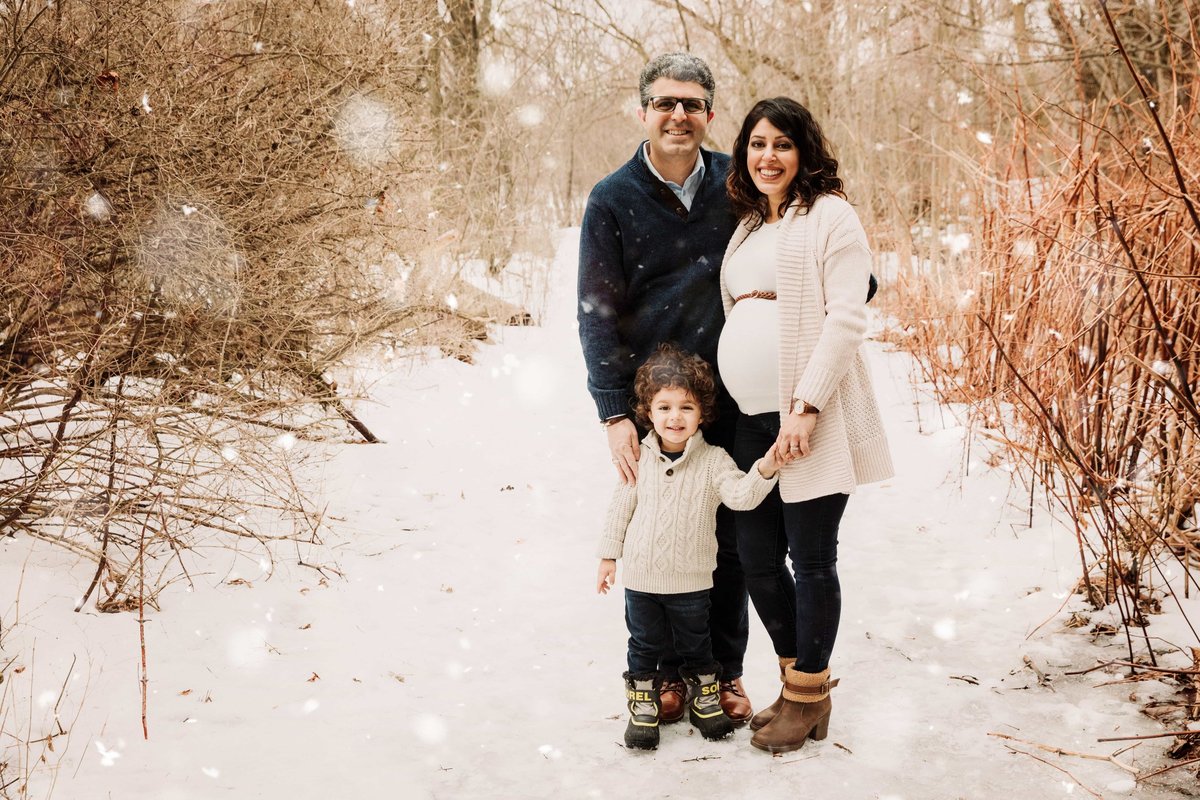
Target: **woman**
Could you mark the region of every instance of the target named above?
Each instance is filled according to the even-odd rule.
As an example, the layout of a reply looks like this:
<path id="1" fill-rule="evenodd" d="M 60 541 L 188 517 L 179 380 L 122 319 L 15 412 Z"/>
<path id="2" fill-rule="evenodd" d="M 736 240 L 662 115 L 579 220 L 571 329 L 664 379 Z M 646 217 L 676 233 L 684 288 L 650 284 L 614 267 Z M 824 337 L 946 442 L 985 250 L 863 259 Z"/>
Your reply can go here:
<path id="1" fill-rule="evenodd" d="M 891 477 L 893 465 L 861 349 L 866 327 L 865 289 L 870 281 L 871 259 L 863 227 L 844 196 L 836 162 L 820 129 L 808 110 L 792 99 L 781 97 L 757 102 L 744 121 L 733 152 L 726 188 L 740 223 L 726 251 L 722 269 L 722 292 L 727 319 L 718 348 L 719 372 L 740 410 L 732 453 L 743 471 L 773 442 L 782 465 L 778 487 L 757 510 L 737 514 L 738 550 L 752 601 L 774 644 L 784 684 L 779 700 L 752 718 L 753 746 L 776 754 L 801 748 L 807 738 L 824 739 L 831 710 L 829 662 L 840 618 L 841 598 L 836 566 L 839 522 L 855 486 Z M 793 572 L 784 564 L 790 554 Z"/>

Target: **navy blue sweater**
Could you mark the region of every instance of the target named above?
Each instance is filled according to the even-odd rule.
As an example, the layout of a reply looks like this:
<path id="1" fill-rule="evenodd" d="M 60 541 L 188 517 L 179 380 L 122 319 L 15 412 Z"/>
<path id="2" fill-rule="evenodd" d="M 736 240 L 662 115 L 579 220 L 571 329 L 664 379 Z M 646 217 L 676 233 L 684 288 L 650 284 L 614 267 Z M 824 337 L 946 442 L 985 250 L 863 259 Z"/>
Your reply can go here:
<path id="1" fill-rule="evenodd" d="M 730 156 L 701 149 L 706 171 L 689 212 L 670 189 L 650 172 L 641 157 L 641 144 L 631 160 L 596 185 L 589 196 L 580 237 L 578 288 L 579 333 L 588 374 L 588 385 L 601 419 L 631 412 L 634 372 L 662 341 L 670 341 L 704 358 L 715 368 L 718 341 L 724 318 L 719 285 L 720 263 L 736 224 L 724 187 Z"/>

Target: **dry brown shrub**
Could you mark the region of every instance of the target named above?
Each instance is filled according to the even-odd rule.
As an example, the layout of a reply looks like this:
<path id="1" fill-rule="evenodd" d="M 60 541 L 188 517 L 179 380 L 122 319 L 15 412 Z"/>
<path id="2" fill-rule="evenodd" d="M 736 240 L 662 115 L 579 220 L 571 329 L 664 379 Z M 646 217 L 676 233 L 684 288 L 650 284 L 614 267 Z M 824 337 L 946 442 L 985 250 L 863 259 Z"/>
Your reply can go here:
<path id="1" fill-rule="evenodd" d="M 1195 99 L 1200 91 L 1195 65 L 1196 32 L 1186 28 L 1158 38 L 1167 44 L 1153 55 L 1169 76 L 1146 70 L 1145 51 L 1107 66 L 1124 74 L 1102 73 L 1090 62 L 1082 99 L 1053 101 L 1018 87 L 994 96 L 997 107 L 1013 119 L 1011 141 L 995 148 L 981 168 L 974 196 L 976 242 L 965 258 L 905 274 L 892 307 L 907 334 L 901 338 L 946 401 L 968 403 L 974 418 L 992 431 L 1074 522 L 1079 542 L 1083 588 L 1097 607 L 1115 601 L 1126 624 L 1143 626 L 1148 605 L 1143 587 L 1163 586 L 1173 559 L 1186 569 L 1197 548 L 1200 459 L 1197 394 L 1200 389 L 1200 218 L 1196 214 L 1200 169 Z M 1110 29 L 1109 46 L 1128 56 L 1119 34 L 1133 23 L 1124 17 Z M 1117 93 L 1098 97 L 1103 86 Z"/>
<path id="2" fill-rule="evenodd" d="M 297 439 L 343 434 L 349 414 L 329 376 L 359 348 L 400 325 L 424 299 L 397 290 L 394 266 L 413 263 L 424 242 L 429 207 L 418 187 L 430 175 L 422 18 L 396 4 L 323 0 L 307 3 L 157 1 L 65 2 L 9 2 L 0 9 L 0 431 L 0 533 L 23 531 L 62 544 L 96 561 L 97 600 L 106 611 L 153 600 L 163 584 L 186 573 L 186 550 L 236 537 L 314 539 L 320 521 L 293 477 L 303 459 Z"/>

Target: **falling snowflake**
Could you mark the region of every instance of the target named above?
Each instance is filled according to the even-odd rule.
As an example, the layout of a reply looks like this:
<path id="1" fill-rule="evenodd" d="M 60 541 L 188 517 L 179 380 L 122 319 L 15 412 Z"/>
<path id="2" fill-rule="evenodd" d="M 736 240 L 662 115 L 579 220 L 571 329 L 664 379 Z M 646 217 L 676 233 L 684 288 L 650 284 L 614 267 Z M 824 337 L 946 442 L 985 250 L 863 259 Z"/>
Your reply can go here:
<path id="1" fill-rule="evenodd" d="M 517 109 L 517 119 L 520 124 L 526 127 L 532 128 L 538 126 L 544 121 L 545 115 L 544 111 L 540 106 L 533 104 L 527 104 Z"/>
<path id="2" fill-rule="evenodd" d="M 97 740 L 95 744 L 97 751 L 101 758 L 101 766 L 110 767 L 114 765 L 117 759 L 121 757 L 121 753 L 115 750 L 109 750 L 101 741 Z"/>
<path id="3" fill-rule="evenodd" d="M 226 653 L 228 661 L 235 667 L 250 668 L 259 666 L 265 661 L 269 653 L 264 631 L 258 628 L 249 628 L 234 633 L 227 642 Z"/>
<path id="4" fill-rule="evenodd" d="M 349 98 L 342 108 L 334 124 L 335 137 L 344 151 L 360 165 L 370 165 L 385 161 L 392 153 L 396 144 L 398 125 L 395 114 L 385 104 L 360 96 Z"/>
<path id="5" fill-rule="evenodd" d="M 101 222 L 105 221 L 110 218 L 112 212 L 112 208 L 109 202 L 98 192 L 94 192 L 84 201 L 84 211 L 92 218 Z"/>
<path id="6" fill-rule="evenodd" d="M 976 131 L 975 137 L 978 141 L 984 144 L 989 145 L 993 143 L 993 136 L 989 132 L 981 131 Z"/>
<path id="7" fill-rule="evenodd" d="M 498 59 L 488 61 L 484 64 L 480 74 L 480 88 L 486 95 L 498 96 L 507 93 L 512 87 L 515 81 L 516 71 L 511 63 Z"/>
<path id="8" fill-rule="evenodd" d="M 429 714 L 417 715 L 413 722 L 414 732 L 419 739 L 427 744 L 437 744 L 445 740 L 447 736 L 447 725 L 442 718 Z"/>

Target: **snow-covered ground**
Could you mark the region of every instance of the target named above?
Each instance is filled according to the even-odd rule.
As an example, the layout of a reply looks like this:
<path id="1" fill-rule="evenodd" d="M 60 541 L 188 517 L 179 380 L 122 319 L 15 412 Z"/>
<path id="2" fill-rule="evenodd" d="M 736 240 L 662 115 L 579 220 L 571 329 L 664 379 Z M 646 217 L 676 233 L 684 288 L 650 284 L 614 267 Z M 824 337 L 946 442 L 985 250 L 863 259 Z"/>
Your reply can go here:
<path id="1" fill-rule="evenodd" d="M 255 558 L 209 553 L 191 592 L 172 586 L 145 631 L 149 672 L 148 741 L 141 734 L 137 614 L 71 613 L 92 566 L 23 537 L 0 539 L 0 618 L 3 622 L 3 728 L 32 739 L 56 732 L 55 707 L 65 734 L 28 748 L 2 740 L 5 781 L 29 775 L 32 798 L 726 798 L 940 798 L 1177 797 L 1189 778 L 1183 769 L 1135 789 L 1129 773 L 1103 759 L 1132 743 L 1097 743 L 1097 739 L 1161 731 L 1130 699 L 1169 691 L 1157 682 L 1118 683 L 1116 673 L 1064 674 L 1124 654 L 1120 642 L 1062 624 L 1080 601 L 1067 593 L 1079 575 L 1074 537 L 1039 514 L 1030 529 L 1022 497 L 1003 472 L 982 466 L 983 448 L 964 446 L 964 430 L 911 387 L 907 357 L 873 345 L 873 366 L 898 469 L 895 478 L 854 495 L 840 535 L 844 617 L 831 669 L 839 679 L 829 739 L 775 759 L 751 747 L 747 729 L 722 742 L 707 742 L 685 724 L 667 727 L 655 753 L 628 753 L 622 748 L 624 641 L 621 595 L 597 596 L 593 551 L 613 477 L 585 384 L 573 321 L 574 235 L 563 232 L 542 327 L 502 330 L 471 367 L 450 360 L 381 368 L 363 419 L 387 443 L 337 447 L 325 470 L 325 495 L 336 536 L 307 560 L 337 568 L 323 575 L 282 550 L 273 578 L 265 581 Z M 745 682 L 755 706 L 768 704 L 778 691 L 777 665 L 766 636 L 754 619 Z M 1121 753 L 1117 759 L 1144 771 L 1165 763 L 1160 739 Z M 1097 756 L 1100 760 L 1054 754 L 1038 745 Z"/>

